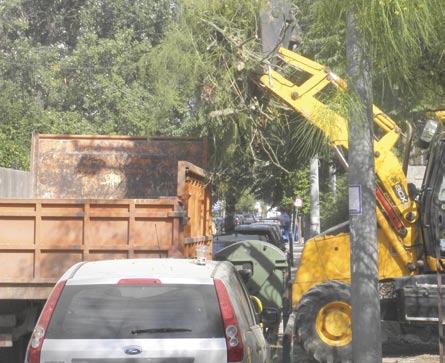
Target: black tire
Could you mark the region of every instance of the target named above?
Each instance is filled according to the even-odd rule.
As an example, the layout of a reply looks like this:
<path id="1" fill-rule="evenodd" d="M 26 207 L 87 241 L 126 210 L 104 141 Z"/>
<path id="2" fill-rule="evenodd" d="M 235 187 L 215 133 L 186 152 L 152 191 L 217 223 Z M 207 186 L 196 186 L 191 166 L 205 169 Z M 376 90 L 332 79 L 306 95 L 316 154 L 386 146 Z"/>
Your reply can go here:
<path id="1" fill-rule="evenodd" d="M 296 322 L 297 336 L 300 344 L 309 355 L 319 362 L 326 363 L 341 363 L 352 362 L 352 349 L 351 342 L 342 346 L 336 346 L 328 344 L 320 338 L 316 328 L 316 321 L 319 311 L 328 304 L 335 301 L 340 301 L 346 303 L 350 306 L 350 286 L 338 281 L 329 281 L 315 286 L 308 291 L 302 298 L 296 310 Z"/>

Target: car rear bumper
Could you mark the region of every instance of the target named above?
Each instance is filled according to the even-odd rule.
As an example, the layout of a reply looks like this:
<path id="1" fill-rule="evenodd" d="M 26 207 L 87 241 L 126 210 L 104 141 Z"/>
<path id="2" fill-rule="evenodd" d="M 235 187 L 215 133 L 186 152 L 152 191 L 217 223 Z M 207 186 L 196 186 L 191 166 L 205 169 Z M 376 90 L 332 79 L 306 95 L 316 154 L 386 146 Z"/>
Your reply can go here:
<path id="1" fill-rule="evenodd" d="M 93 339 L 89 340 L 77 339 L 46 339 L 43 344 L 41 358 L 41 363 L 54 362 L 91 363 L 188 363 L 227 362 L 227 352 L 226 343 L 224 338 L 212 338 L 208 339 L 133 339 L 129 340 L 113 339 Z M 133 354 L 128 354 L 124 352 L 130 347 L 134 347 Z"/>

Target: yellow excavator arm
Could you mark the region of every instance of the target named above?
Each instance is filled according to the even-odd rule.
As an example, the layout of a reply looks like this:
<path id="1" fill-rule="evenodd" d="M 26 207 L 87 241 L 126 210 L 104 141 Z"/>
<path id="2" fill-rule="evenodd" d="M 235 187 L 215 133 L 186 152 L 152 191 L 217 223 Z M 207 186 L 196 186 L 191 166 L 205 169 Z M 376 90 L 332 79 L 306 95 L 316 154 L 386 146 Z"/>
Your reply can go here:
<path id="1" fill-rule="evenodd" d="M 394 121 L 377 107 L 373 106 L 376 139 L 374 143 L 375 161 L 375 169 L 377 180 L 376 196 L 378 201 L 377 216 L 379 227 L 390 247 L 391 254 L 397 255 L 404 267 L 404 274 L 412 272 L 415 268 L 415 263 L 422 251 L 418 248 L 416 228 L 415 224 L 418 218 L 417 204 L 409 198 L 407 180 L 402 164 L 394 153 L 394 148 L 401 135 L 401 130 Z M 291 81 L 271 67 L 268 72 L 262 75 L 260 79 L 262 85 L 300 114 L 309 122 L 321 130 L 331 142 L 343 162 L 347 166 L 346 159 L 343 155 L 343 150 L 348 150 L 348 125 L 346 119 L 322 102 L 322 94 L 328 85 L 334 85 L 339 91 L 344 91 L 347 86 L 346 82 L 325 67 L 311 60 L 284 48 L 279 48 L 278 57 L 286 64 L 306 73 L 304 80 L 299 85 Z M 380 266 L 382 278 L 391 274 L 385 274 L 385 266 Z"/>
<path id="2" fill-rule="evenodd" d="M 347 149 L 348 147 L 348 140 L 347 123 L 345 119 L 331 110 L 324 104 L 318 100 L 315 96 L 321 93 L 330 83 L 341 90 L 346 90 L 347 83 L 327 68 L 305 57 L 284 48 L 280 48 L 277 55 L 287 64 L 303 71 L 311 76 L 300 85 L 295 84 L 287 79 L 278 72 L 271 69 L 269 73 L 262 76 L 261 81 L 264 86 L 302 115 L 309 121 L 322 130 L 329 138 L 334 145 L 342 146 Z M 398 136 L 394 137 L 398 139 L 400 130 L 396 123 L 375 106 L 373 106 L 374 119 L 375 123 L 385 134 L 393 132 Z M 319 116 L 321 114 L 329 115 L 328 123 Z"/>

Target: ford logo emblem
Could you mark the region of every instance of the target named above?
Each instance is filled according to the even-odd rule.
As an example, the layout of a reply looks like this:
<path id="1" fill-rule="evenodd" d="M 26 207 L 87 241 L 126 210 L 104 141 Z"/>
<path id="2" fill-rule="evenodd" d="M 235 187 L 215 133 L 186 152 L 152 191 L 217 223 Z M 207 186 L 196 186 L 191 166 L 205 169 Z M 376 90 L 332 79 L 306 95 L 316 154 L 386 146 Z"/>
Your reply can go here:
<path id="1" fill-rule="evenodd" d="M 125 354 L 130 355 L 136 355 L 141 353 L 142 352 L 142 348 L 138 346 L 128 346 L 130 347 L 125 347 L 124 350 Z"/>

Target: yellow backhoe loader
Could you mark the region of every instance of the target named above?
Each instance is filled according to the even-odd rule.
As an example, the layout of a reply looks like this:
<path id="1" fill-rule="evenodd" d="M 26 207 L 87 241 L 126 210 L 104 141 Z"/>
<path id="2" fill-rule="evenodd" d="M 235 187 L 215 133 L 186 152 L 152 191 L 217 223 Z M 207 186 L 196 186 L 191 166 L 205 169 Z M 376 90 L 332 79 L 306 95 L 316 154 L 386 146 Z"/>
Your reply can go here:
<path id="1" fill-rule="evenodd" d="M 429 159 L 422 187 L 418 194 L 407 181 L 408 158 L 412 139 L 410 126 L 404 135 L 395 122 L 374 105 L 375 160 L 379 266 L 382 319 L 399 322 L 411 326 L 438 325 L 438 285 L 435 271 L 444 272 L 445 249 L 445 132 L 440 132 L 440 122 L 427 121 L 420 138 L 429 145 Z M 309 240 L 305 243 L 296 275 L 292 285 L 292 306 L 295 316 L 296 334 L 300 343 L 308 353 L 320 362 L 351 362 L 351 353 L 350 254 L 348 223 L 344 223 Z M 305 74 L 302 83 L 293 82 L 272 68 L 261 77 L 261 85 L 303 116 L 306 120 L 322 130 L 332 144 L 341 163 L 347 168 L 348 138 L 354 135 L 348 135 L 347 121 L 321 101 L 323 92 L 333 85 L 340 91 L 346 89 L 346 83 L 327 68 L 287 49 L 282 48 L 277 52 L 281 63 L 294 68 Z M 403 135 L 405 140 L 404 160 L 400 161 L 395 152 L 395 146 Z M 443 116 L 437 112 L 437 119 Z"/>

